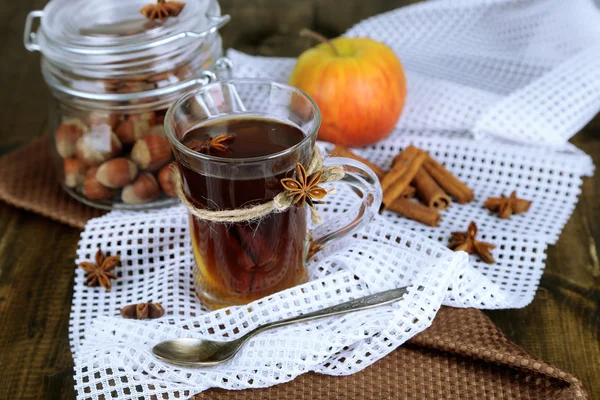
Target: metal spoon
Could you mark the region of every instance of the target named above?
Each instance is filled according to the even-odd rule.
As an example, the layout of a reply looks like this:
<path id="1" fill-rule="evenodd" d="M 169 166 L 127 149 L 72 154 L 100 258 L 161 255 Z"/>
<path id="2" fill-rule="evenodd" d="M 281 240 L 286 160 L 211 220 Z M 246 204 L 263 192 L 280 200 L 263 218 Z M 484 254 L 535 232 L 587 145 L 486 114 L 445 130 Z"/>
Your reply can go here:
<path id="1" fill-rule="evenodd" d="M 217 341 L 189 338 L 183 338 L 164 341 L 154 346 L 152 352 L 158 358 L 169 363 L 190 367 L 212 366 L 229 360 L 238 352 L 244 343 L 257 334 L 271 328 L 336 315 L 367 309 L 397 301 L 407 292 L 406 288 L 398 288 L 359 298 L 335 306 L 290 318 L 265 324 L 254 329 L 238 339 L 230 341 Z"/>

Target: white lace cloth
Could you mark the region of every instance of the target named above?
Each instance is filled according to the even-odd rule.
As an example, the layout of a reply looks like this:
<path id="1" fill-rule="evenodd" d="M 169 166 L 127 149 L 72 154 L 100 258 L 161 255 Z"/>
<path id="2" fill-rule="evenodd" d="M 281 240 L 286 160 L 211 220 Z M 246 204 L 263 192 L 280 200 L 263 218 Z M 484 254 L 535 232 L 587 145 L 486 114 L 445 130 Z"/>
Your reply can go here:
<path id="1" fill-rule="evenodd" d="M 113 212 L 88 222 L 79 244 L 77 263 L 92 258 L 98 246 L 110 254 L 120 252 L 123 260 L 112 292 L 83 286 L 84 271 L 77 269 L 69 332 L 75 360 L 76 390 L 80 399 L 99 398 L 137 399 L 163 395 L 187 397 L 211 387 L 234 389 L 264 387 L 284 382 L 310 370 L 335 376 L 350 374 L 365 368 L 429 326 L 440 306 L 495 308 L 523 307 L 533 299 L 543 270 L 546 246 L 555 242 L 577 201 L 582 177 L 594 173 L 591 159 L 566 141 L 600 110 L 600 16 L 591 0 L 441 0 L 403 8 L 365 20 L 347 32 L 349 36 L 369 36 L 391 45 L 404 63 L 409 84 L 407 104 L 397 128 L 387 140 L 357 152 L 383 167 L 388 167 L 394 154 L 411 142 L 428 151 L 475 190 L 475 201 L 466 205 L 452 204 L 438 228 L 428 227 L 386 212 L 353 238 L 325 250 L 310 266 L 310 283 L 268 297 L 249 306 L 207 313 L 194 296 L 191 273 L 193 258 L 190 247 L 186 211 L 181 207 L 142 213 Z M 398 303 L 359 313 L 276 329 L 257 336 L 231 361 L 219 367 L 196 369 L 173 367 L 154 358 L 149 351 L 156 342 L 175 337 L 195 337 L 231 340 L 266 322 L 318 309 L 371 293 L 410 284 L 409 293 Z M 498 244 L 493 254 L 498 263 L 489 265 L 463 253 L 453 253 L 445 247 L 451 231 L 465 231 L 470 220 L 478 221 L 481 239 Z M 233 51 L 229 53 L 236 66 L 235 75 L 286 80 L 295 60 L 253 57 Z M 485 198 L 516 190 L 519 196 L 534 201 L 530 211 L 503 221 L 481 207 Z M 147 301 L 162 302 L 167 316 L 153 321 L 122 320 L 117 313 L 124 305 Z M 340 189 L 322 209 L 325 218 L 344 212 L 352 203 L 352 194 Z"/>

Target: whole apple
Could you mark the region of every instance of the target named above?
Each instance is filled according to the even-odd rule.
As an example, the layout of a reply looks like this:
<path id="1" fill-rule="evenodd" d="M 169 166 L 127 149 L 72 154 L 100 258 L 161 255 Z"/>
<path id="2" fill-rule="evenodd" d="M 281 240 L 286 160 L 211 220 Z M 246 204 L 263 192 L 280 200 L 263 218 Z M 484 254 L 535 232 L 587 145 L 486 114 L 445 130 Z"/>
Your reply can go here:
<path id="1" fill-rule="evenodd" d="M 350 147 L 360 147 L 375 143 L 383 139 L 392 131 L 400 116 L 405 102 L 406 92 L 406 81 L 402 65 L 392 50 L 384 44 L 368 38 L 349 38 L 341 37 L 318 45 L 302 53 L 291 75 L 289 83 L 305 92 L 315 100 L 322 112 L 322 124 L 318 135 L 319 139 Z"/>

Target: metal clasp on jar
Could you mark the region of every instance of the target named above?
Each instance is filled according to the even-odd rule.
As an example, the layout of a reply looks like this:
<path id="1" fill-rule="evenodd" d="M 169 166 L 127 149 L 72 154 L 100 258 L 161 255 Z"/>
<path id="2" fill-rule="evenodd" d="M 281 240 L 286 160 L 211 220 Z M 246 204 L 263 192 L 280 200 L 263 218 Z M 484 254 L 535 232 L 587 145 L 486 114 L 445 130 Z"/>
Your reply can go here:
<path id="1" fill-rule="evenodd" d="M 36 10 L 30 12 L 27 16 L 24 31 L 24 35 L 23 39 L 24 45 L 26 49 L 32 52 L 36 51 L 40 51 L 40 47 L 37 41 L 37 33 L 32 31 L 33 22 L 35 18 L 39 18 L 41 23 L 41 19 L 44 14 L 43 10 Z"/>

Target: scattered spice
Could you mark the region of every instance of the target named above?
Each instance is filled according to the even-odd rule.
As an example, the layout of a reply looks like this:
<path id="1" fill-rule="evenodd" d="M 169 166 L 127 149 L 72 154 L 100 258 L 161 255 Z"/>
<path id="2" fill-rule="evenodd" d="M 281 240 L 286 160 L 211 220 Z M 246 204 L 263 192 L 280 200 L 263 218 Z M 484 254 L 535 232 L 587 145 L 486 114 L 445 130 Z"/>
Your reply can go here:
<path id="1" fill-rule="evenodd" d="M 483 206 L 493 212 L 498 212 L 498 216 L 503 219 L 508 219 L 513 214 L 519 214 L 528 211 L 532 202 L 524 199 L 517 198 L 516 191 L 513 191 L 509 197 L 503 195 L 499 198 L 488 198 L 485 202 Z"/>
<path id="2" fill-rule="evenodd" d="M 106 291 L 110 291 L 111 287 L 111 279 L 117 279 L 117 276 L 110 272 L 116 267 L 120 260 L 120 255 L 118 254 L 113 256 L 105 257 L 100 248 L 95 255 L 95 264 L 91 262 L 85 261 L 78 265 L 86 272 L 86 278 L 84 284 L 89 287 L 95 287 L 100 285 L 105 288 Z"/>
<path id="3" fill-rule="evenodd" d="M 469 224 L 467 232 L 452 232 L 452 237 L 449 243 L 448 247 L 455 251 L 464 251 L 470 254 L 476 253 L 481 259 L 483 261 L 489 264 L 496 263 L 490 251 L 496 247 L 494 244 L 489 243 L 476 240 L 478 229 L 475 222 L 473 221 Z"/>
<path id="4" fill-rule="evenodd" d="M 406 187 L 401 194 L 400 198 L 409 199 L 414 198 L 416 194 L 416 188 L 413 186 L 410 185 Z"/>
<path id="5" fill-rule="evenodd" d="M 413 180 L 413 185 L 415 186 L 418 196 L 425 205 L 440 210 L 446 210 L 451 204 L 451 199 L 440 186 L 422 166 L 418 171 Z"/>
<path id="6" fill-rule="evenodd" d="M 452 202 L 451 197 L 461 204 L 468 203 L 474 199 L 473 191 L 450 172 L 444 166 L 433 159 L 427 152 L 412 145 L 408 146 L 394 158 L 391 170 L 387 172 L 378 166 L 361 157 L 356 155 L 343 146 L 337 145 L 331 153 L 332 155 L 350 158 L 363 163 L 371 168 L 379 178 L 383 192 L 382 210 L 387 209 L 405 217 L 430 226 L 438 226 L 442 217 L 438 211 L 448 209 Z M 421 203 L 406 200 L 416 196 L 420 199 Z"/>
<path id="7" fill-rule="evenodd" d="M 130 319 L 136 319 L 140 320 L 161 318 L 164 314 L 164 309 L 160 303 L 155 303 L 147 302 L 149 303 L 144 303 L 128 305 L 124 307 L 120 310 L 120 313 L 123 318 Z"/>
<path id="8" fill-rule="evenodd" d="M 401 197 L 403 192 L 409 185 L 414 178 L 428 154 L 414 146 L 410 145 L 405 150 L 395 157 L 392 168 L 384 177 L 381 182 L 383 192 L 382 207 L 386 208 L 390 205 L 397 199 Z"/>
<path id="9" fill-rule="evenodd" d="M 281 180 L 281 183 L 287 192 L 287 197 L 293 197 L 293 203 L 296 207 L 301 208 L 307 203 L 312 207 L 315 199 L 322 199 L 327 195 L 327 191 L 317 185 L 320 183 L 322 175 L 322 171 L 318 171 L 307 177 L 307 174 L 305 169 L 299 162 L 296 167 L 296 178 L 285 178 Z"/>
<path id="10" fill-rule="evenodd" d="M 152 20 L 155 19 L 165 19 L 169 17 L 174 17 L 178 16 L 185 6 L 185 3 L 176 1 L 157 0 L 157 4 L 151 4 L 147 5 L 140 9 L 141 14 L 147 18 Z"/>
<path id="11" fill-rule="evenodd" d="M 331 156 L 350 158 L 360 162 L 372 169 L 375 174 L 376 174 L 380 181 L 383 180 L 384 176 L 386 175 L 386 171 L 377 165 L 372 163 L 368 160 L 353 153 L 345 147 L 340 145 L 336 145 L 336 146 L 331 152 Z"/>
<path id="12" fill-rule="evenodd" d="M 195 139 L 185 143 L 187 147 L 197 152 L 205 154 L 210 155 L 214 153 L 226 153 L 230 152 L 227 143 L 232 141 L 235 139 L 235 135 L 229 134 L 222 134 L 204 141 L 200 141 Z"/>
<path id="13" fill-rule="evenodd" d="M 429 155 L 423 164 L 423 168 L 427 171 L 440 187 L 460 204 L 465 204 L 471 202 L 474 198 L 473 191 L 465 184 L 459 180 L 441 164 L 440 164 Z"/>
<path id="14" fill-rule="evenodd" d="M 416 201 L 414 201 L 409 198 L 398 198 L 393 203 L 388 206 L 388 210 L 395 212 L 409 219 L 414 220 L 423 224 L 434 227 L 439 226 L 441 216 L 437 208 L 427 206 Z"/>

